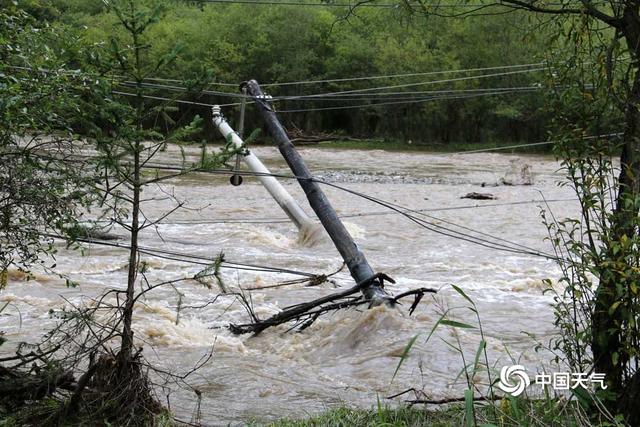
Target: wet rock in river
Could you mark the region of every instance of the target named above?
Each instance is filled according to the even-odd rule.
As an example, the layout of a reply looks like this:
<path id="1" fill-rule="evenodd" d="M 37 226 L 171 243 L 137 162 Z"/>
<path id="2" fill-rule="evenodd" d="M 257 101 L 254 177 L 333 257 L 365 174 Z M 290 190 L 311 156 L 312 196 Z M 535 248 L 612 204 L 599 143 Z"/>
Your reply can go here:
<path id="1" fill-rule="evenodd" d="M 500 180 L 501 185 L 533 185 L 534 181 L 531 166 L 519 159 L 514 159 L 510 161 L 510 170 Z"/>

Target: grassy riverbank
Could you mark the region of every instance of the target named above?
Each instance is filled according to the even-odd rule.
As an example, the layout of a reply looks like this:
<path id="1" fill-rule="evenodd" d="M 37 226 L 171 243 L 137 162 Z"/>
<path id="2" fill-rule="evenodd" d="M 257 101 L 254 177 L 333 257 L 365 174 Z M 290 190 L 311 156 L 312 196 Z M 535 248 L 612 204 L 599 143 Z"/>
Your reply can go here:
<path id="1" fill-rule="evenodd" d="M 551 398 L 540 400 L 517 399 L 509 398 L 496 403 L 495 406 L 487 404 L 477 404 L 472 408 L 461 403 L 438 407 L 404 406 L 396 408 L 380 407 L 367 410 L 343 408 L 333 409 L 321 414 L 301 419 L 287 418 L 269 423 L 254 421 L 245 424 L 251 427 L 413 427 L 421 426 L 440 427 L 523 427 L 610 426 L 624 426 L 624 424 L 597 416 L 589 417 L 577 403 L 560 398 Z M 28 414 L 31 421 L 40 420 L 52 421 L 46 416 L 56 412 L 57 404 L 51 401 L 52 406 L 47 407 L 46 401 L 27 408 L 23 408 L 20 413 L 13 414 L 0 411 L 0 426 L 15 427 L 25 424 L 17 420 Z M 179 421 L 173 420 L 170 414 L 164 412 L 153 418 L 152 424 L 161 427 L 186 425 Z M 79 418 L 64 420 L 63 425 L 111 425 L 105 420 Z M 141 414 L 140 418 L 134 418 L 140 425 L 148 425 L 148 414 Z"/>
<path id="2" fill-rule="evenodd" d="M 531 427 L 600 426 L 624 425 L 605 421 L 601 419 L 589 419 L 578 405 L 563 399 L 525 400 L 527 399 L 510 399 L 498 402 L 495 406 L 486 404 L 475 406 L 474 411 L 462 404 L 449 406 L 444 408 L 426 409 L 419 406 L 394 408 L 376 408 L 365 410 L 341 408 L 330 410 L 320 415 L 302 419 L 284 419 L 267 425 L 271 427 L 348 427 L 353 426 L 390 427 L 429 426 L 440 427 L 463 426 L 475 427 L 479 426 L 512 427 L 527 426 Z M 469 414 L 474 414 L 475 418 Z"/>

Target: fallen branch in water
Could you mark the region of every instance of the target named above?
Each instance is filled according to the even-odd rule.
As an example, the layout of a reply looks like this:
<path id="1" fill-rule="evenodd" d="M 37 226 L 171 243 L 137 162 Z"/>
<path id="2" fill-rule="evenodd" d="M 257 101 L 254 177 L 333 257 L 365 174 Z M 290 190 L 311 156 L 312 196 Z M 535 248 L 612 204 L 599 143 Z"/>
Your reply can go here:
<path id="1" fill-rule="evenodd" d="M 241 299 L 254 322 L 245 324 L 229 324 L 230 331 L 235 334 L 241 334 L 252 333 L 257 334 L 270 327 L 294 321 L 296 322 L 291 329 L 299 328 L 299 330 L 304 330 L 312 324 L 323 314 L 327 312 L 371 303 L 362 296 L 352 297 L 357 293 L 375 281 L 396 283 L 395 281 L 383 273 L 378 273 L 369 279 L 360 283 L 355 286 L 344 291 L 325 296 L 312 301 L 291 306 L 265 320 L 259 319 L 246 299 Z M 415 297 L 409 311 L 411 315 L 425 293 L 434 293 L 438 291 L 428 288 L 418 288 L 401 294 L 389 300 L 390 304 L 396 304 L 401 298 L 412 295 Z"/>
<path id="2" fill-rule="evenodd" d="M 318 286 L 326 282 L 329 282 L 335 285 L 335 281 L 328 279 L 337 274 L 343 270 L 346 265 L 347 264 L 343 263 L 340 268 L 333 272 L 329 274 L 319 274 L 312 277 L 290 280 L 278 283 L 273 285 L 248 287 L 249 288 L 243 288 L 248 291 L 263 290 L 283 287 L 298 284 L 305 284 L 306 287 L 311 287 Z"/>

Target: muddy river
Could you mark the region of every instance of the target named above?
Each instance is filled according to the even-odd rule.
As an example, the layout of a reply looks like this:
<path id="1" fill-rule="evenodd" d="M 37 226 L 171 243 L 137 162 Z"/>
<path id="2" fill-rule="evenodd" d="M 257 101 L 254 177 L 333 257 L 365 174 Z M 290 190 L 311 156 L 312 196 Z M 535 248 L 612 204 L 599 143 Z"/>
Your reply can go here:
<path id="1" fill-rule="evenodd" d="M 476 302 L 486 334 L 490 364 L 498 368 L 516 359 L 535 372 L 549 357 L 533 351 L 535 343 L 526 331 L 545 343 L 553 334 L 552 296 L 543 295 L 543 278 L 556 279 L 560 272 L 552 260 L 525 254 L 501 251 L 430 231 L 380 206 L 338 189 L 328 187 L 324 190 L 375 270 L 387 273 L 397 281 L 387 289 L 395 294 L 417 287 L 440 288 L 436 297 L 427 296 L 410 317 L 407 303 L 398 309 L 348 310 L 324 316 L 303 332 L 288 332 L 285 326 L 267 330 L 257 337 L 233 335 L 224 328 L 230 322 L 248 322 L 246 310 L 229 295 L 207 305 L 220 292 L 215 283 L 211 289 L 191 280 L 175 286 L 183 296 L 177 323 L 177 290 L 161 288 L 149 294 L 134 316 L 136 335 L 149 361 L 174 372 L 187 372 L 213 347 L 213 358 L 189 378 L 189 383 L 202 392 L 201 418 L 204 425 L 241 424 L 246 421 L 303 416 L 340 405 L 369 408 L 380 399 L 411 387 L 422 389 L 432 398 L 459 397 L 466 386 L 463 376 L 455 381 L 463 365 L 459 354 L 446 343 L 459 340 L 469 360 L 473 358 L 480 338 L 478 331 L 440 328 L 427 343 L 426 338 L 444 309 L 461 307 L 452 315 L 460 321 L 475 322 L 467 302 L 449 286 L 455 283 Z M 479 153 L 462 155 L 304 148 L 300 150 L 314 174 L 350 189 L 429 214 L 427 221 L 453 229 L 455 223 L 503 239 L 546 253 L 552 252 L 540 215 L 543 196 L 558 217 L 574 215 L 578 207 L 569 189 L 556 185 L 562 178 L 558 163 L 548 156 Z M 147 229 L 140 240 L 144 246 L 209 258 L 223 251 L 227 260 L 318 273 L 330 273 L 342 266 L 340 256 L 327 238 L 310 247 L 298 243 L 297 231 L 258 181 L 249 177 L 239 188 L 229 185 L 227 177 L 195 174 L 165 182 L 144 192 L 149 201 L 143 209 L 148 218 L 159 217 L 172 206 L 168 193 L 185 202 L 185 207 L 165 219 L 156 229 Z M 36 274 L 35 280 L 25 281 L 16 276 L 0 294 L 0 302 L 12 302 L 0 317 L 0 327 L 10 341 L 36 341 L 55 321 L 47 313 L 70 302 L 78 304 L 110 287 L 122 287 L 126 280 L 126 250 L 88 245 L 84 254 L 60 247 L 56 259 L 59 270 L 81 285 L 69 290 L 63 281 L 51 275 Z M 354 284 L 346 270 L 333 277 L 334 282 L 311 287 L 300 284 L 278 287 L 269 286 L 298 277 L 286 274 L 224 268 L 222 274 L 226 287 L 234 292 L 244 289 L 259 316 L 265 317 L 286 306 L 319 297 Z M 203 267 L 145 255 L 149 268 L 147 276 L 151 282 L 190 276 Z M 177 389 L 171 396 L 171 407 L 181 419 L 192 420 L 197 400 L 192 392 Z M 260 147 L 254 151 L 274 173 L 289 173 L 276 149 Z M 534 185 L 494 185 L 512 177 L 527 163 Z M 296 182 L 284 179 L 283 185 L 313 214 Z M 407 359 L 392 382 L 393 375 L 407 342 L 420 333 Z M 472 200 L 460 198 L 471 191 L 494 194 L 496 200 Z M 181 155 L 171 148 L 162 155 L 162 163 L 177 163 Z"/>

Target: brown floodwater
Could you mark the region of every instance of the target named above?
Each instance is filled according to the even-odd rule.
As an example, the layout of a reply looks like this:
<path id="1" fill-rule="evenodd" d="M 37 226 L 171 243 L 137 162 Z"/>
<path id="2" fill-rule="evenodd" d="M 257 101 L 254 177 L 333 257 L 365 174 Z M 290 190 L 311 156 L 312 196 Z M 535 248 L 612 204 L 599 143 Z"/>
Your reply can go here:
<path id="1" fill-rule="evenodd" d="M 460 396 L 467 383 L 458 375 L 463 366 L 460 355 L 445 342 L 460 343 L 468 361 L 473 359 L 480 337 L 478 329 L 453 330 L 441 326 L 427 343 L 427 337 L 445 307 L 454 309 L 452 316 L 463 322 L 476 323 L 466 301 L 449 286 L 458 285 L 475 301 L 483 322 L 490 364 L 498 369 L 515 359 L 535 371 L 548 362 L 549 354 L 533 352 L 534 341 L 525 331 L 546 343 L 553 335 L 552 296 L 543 294 L 543 279 L 558 279 L 560 272 L 553 261 L 531 255 L 500 251 L 433 232 L 371 202 L 335 188 L 323 188 L 374 269 L 388 274 L 397 281 L 387 289 L 394 294 L 422 286 L 441 289 L 435 298 L 427 295 L 411 317 L 407 314 L 410 301 L 396 309 L 346 310 L 323 316 L 304 332 L 288 332 L 285 326 L 269 329 L 257 337 L 232 335 L 224 326 L 249 321 L 246 311 L 232 296 L 221 296 L 216 303 L 195 310 L 220 293 L 214 282 L 211 290 L 192 280 L 178 284 L 183 306 L 176 323 L 178 295 L 173 288 L 161 288 L 149 294 L 134 315 L 136 335 L 150 362 L 179 373 L 188 371 L 213 347 L 213 358 L 189 378 L 189 383 L 202 392 L 201 414 L 204 425 L 241 424 L 245 421 L 304 416 L 338 405 L 369 408 L 388 396 L 414 386 L 435 398 Z M 548 156 L 487 153 L 461 155 L 306 148 L 299 150 L 314 173 L 347 188 L 430 214 L 432 224 L 454 228 L 448 221 L 547 253 L 552 252 L 540 214 L 543 197 L 558 218 L 575 215 L 578 208 L 570 189 L 556 185 L 562 178 L 558 163 Z M 327 238 L 310 247 L 299 243 L 296 229 L 254 177 L 246 177 L 243 186 L 233 188 L 226 177 L 194 173 L 144 190 L 144 198 L 156 198 L 143 208 L 148 218 L 158 217 L 172 207 L 168 192 L 186 204 L 156 228 L 147 229 L 140 238 L 143 246 L 208 257 L 224 252 L 227 260 L 318 273 L 331 273 L 341 266 L 341 258 Z M 126 281 L 127 252 L 114 248 L 87 246 L 84 254 L 60 247 L 55 259 L 59 270 L 81 285 L 71 290 L 57 277 L 38 272 L 30 282 L 15 274 L 0 295 L 0 302 L 12 302 L 0 316 L 0 327 L 10 341 L 37 341 L 55 322 L 47 312 L 70 303 L 78 304 Z M 308 301 L 354 284 L 345 270 L 328 283 L 309 288 L 302 284 L 248 291 L 257 314 L 263 318 L 291 304 Z M 227 269 L 221 271 L 229 291 L 265 287 L 297 277 L 286 274 Z M 201 266 L 143 255 L 149 266 L 147 275 L 151 283 L 190 276 L 201 270 Z M 171 398 L 171 408 L 183 419 L 190 420 L 197 401 L 193 393 L 177 389 Z M 284 162 L 273 147 L 253 150 L 276 173 L 289 173 Z M 498 185 L 506 175 L 509 182 L 525 163 L 529 165 L 534 185 Z M 312 213 L 296 181 L 282 181 L 308 213 Z M 417 342 L 396 376 L 392 378 L 406 344 L 418 333 Z M 171 147 L 159 161 L 170 165 L 180 161 L 179 151 Z M 460 198 L 471 192 L 491 192 L 497 200 L 472 200 Z M 111 233 L 124 235 L 123 230 L 113 229 Z M 198 156 L 195 148 L 188 156 Z"/>

